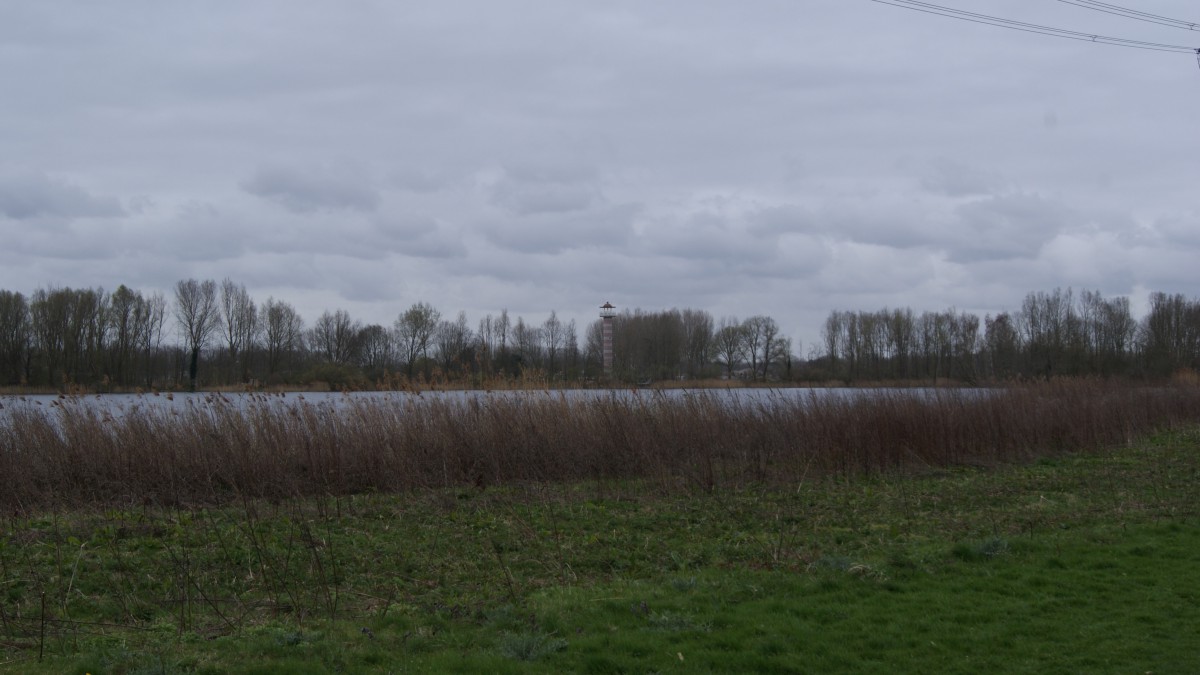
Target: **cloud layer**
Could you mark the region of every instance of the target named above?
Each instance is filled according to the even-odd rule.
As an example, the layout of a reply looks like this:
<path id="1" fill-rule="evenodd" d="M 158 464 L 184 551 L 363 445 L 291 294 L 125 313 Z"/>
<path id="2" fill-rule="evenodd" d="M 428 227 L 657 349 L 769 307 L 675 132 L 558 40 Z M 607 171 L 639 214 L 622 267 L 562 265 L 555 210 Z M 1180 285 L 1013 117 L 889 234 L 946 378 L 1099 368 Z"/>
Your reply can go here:
<path id="1" fill-rule="evenodd" d="M 42 285 L 170 287 L 178 278 L 230 276 L 258 295 L 288 299 L 309 317 L 338 306 L 369 322 L 386 323 L 416 300 L 477 316 L 501 309 L 589 321 L 601 301 L 650 308 L 693 306 L 722 315 L 772 314 L 799 341 L 810 344 L 829 310 L 896 306 L 988 312 L 1015 308 L 1026 292 L 1074 284 L 1114 295 L 1159 290 L 1195 294 L 1194 262 L 1200 250 L 1194 111 L 1200 98 L 1194 59 L 1016 33 L 869 3 L 616 2 L 599 5 L 541 0 L 426 4 L 366 1 L 324 6 L 222 0 L 198 10 L 174 3 L 25 4 L 7 11 L 0 25 L 0 148 L 0 287 L 28 292 Z M 1171 43 L 1187 37 L 1068 6 L 1015 7 L 999 0 L 971 0 L 969 10 L 1075 29 Z M 1165 0 L 1154 11 L 1186 18 L 1194 8 L 1181 0 Z"/>

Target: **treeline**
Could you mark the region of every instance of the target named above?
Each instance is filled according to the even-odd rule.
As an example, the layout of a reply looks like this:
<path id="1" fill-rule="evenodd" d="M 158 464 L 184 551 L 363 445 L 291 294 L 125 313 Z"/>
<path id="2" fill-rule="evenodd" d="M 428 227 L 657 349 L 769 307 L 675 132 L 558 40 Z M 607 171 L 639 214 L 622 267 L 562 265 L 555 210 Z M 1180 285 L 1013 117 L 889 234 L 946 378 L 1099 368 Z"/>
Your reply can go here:
<path id="1" fill-rule="evenodd" d="M 807 377 L 851 382 L 869 380 L 952 380 L 967 383 L 1083 375 L 1149 377 L 1167 376 L 1185 369 L 1200 370 L 1200 301 L 1158 292 L 1151 294 L 1149 312 L 1140 322 L 1133 317 L 1127 297 L 1106 298 L 1097 292 L 1056 289 L 1052 292 L 1032 292 L 1026 296 L 1019 311 L 984 316 L 953 310 L 916 314 L 910 309 L 885 309 L 873 312 L 832 311 L 822 328 L 823 353 L 806 363 Z"/>
<path id="2" fill-rule="evenodd" d="M 38 290 L 29 296 L 0 289 L 0 385 L 107 390 L 264 385 L 304 386 L 320 383 L 337 388 L 392 388 L 434 383 L 492 387 L 499 380 L 534 380 L 540 383 L 579 383 L 603 378 L 600 319 L 580 331 L 574 320 L 562 321 L 553 310 L 543 322 L 528 322 L 505 311 L 485 316 L 473 327 L 464 312 L 448 318 L 428 303 L 416 302 L 388 325 L 362 323 L 343 310 L 325 311 L 309 323 L 288 302 L 271 298 L 257 303 L 242 283 L 190 279 L 178 281 L 170 298 L 160 293 L 143 293 L 121 285 L 117 290 L 56 288 Z M 727 317 L 718 323 L 704 310 L 672 310 L 659 312 L 627 311 L 616 316 L 614 380 L 626 382 L 721 376 L 777 380 L 791 376 L 790 344 L 772 318 L 759 315 L 743 321 Z"/>
<path id="3" fill-rule="evenodd" d="M 396 388 L 434 383 L 484 387 L 519 380 L 538 385 L 575 385 L 604 379 L 600 319 L 581 328 L 552 312 L 543 322 L 531 322 L 502 310 L 471 324 L 463 311 L 449 317 L 425 302 L 416 302 L 387 325 L 362 323 L 343 310 L 330 310 L 307 322 L 289 302 L 272 298 L 257 303 L 242 283 L 188 279 L 177 282 L 170 297 L 119 287 L 114 291 L 62 288 L 40 289 L 28 296 L 0 289 L 0 385 L 105 390 L 239 386 L 311 386 L 320 383 L 335 388 Z M 980 316 L 954 310 L 916 313 L 910 309 L 831 312 L 806 361 L 793 355 L 800 350 L 769 315 L 716 319 L 704 310 L 624 311 L 614 317 L 614 381 L 627 383 L 715 378 L 767 382 L 890 381 L 975 383 L 1075 375 L 1162 377 L 1187 369 L 1200 370 L 1200 301 L 1162 293 L 1151 294 L 1148 314 L 1140 321 L 1133 318 L 1128 298 L 1059 289 L 1027 294 L 1019 311 Z"/>
<path id="4" fill-rule="evenodd" d="M 663 311 L 626 310 L 613 318 L 613 373 L 618 379 L 632 381 L 685 380 L 721 377 L 760 381 L 790 380 L 793 375 L 792 340 L 781 334 L 778 323 L 770 316 L 758 315 L 740 321 L 734 317 L 725 317 L 716 322 L 707 311 L 693 309 Z M 600 354 L 602 323 L 598 320 L 590 325 L 587 337 L 587 354 Z"/>

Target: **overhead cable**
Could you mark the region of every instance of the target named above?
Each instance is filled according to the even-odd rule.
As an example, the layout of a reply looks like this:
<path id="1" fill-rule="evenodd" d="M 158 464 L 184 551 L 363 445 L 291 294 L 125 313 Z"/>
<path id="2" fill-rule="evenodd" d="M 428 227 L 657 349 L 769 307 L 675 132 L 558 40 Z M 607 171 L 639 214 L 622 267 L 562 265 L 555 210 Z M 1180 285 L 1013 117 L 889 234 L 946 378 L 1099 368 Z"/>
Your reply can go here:
<path id="1" fill-rule="evenodd" d="M 1200 22 L 1186 21 L 1140 11 L 1094 0 L 1058 0 L 1059 2 L 1114 15 L 1161 25 L 1195 31 L 1200 29 Z"/>
<path id="2" fill-rule="evenodd" d="M 1120 38 L 1058 28 L 986 15 L 915 0 L 870 0 L 878 3 L 961 20 L 1049 36 L 1123 47 L 1157 51 L 1193 53 L 1198 51 L 1194 47 Z"/>

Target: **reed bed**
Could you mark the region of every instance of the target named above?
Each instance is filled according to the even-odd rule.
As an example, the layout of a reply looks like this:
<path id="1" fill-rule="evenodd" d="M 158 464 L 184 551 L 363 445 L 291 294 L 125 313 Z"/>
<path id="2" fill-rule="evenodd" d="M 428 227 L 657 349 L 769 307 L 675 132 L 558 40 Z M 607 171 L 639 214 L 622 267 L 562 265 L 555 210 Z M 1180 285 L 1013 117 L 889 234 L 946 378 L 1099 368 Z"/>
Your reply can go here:
<path id="1" fill-rule="evenodd" d="M 153 504 L 218 504 L 245 497 L 274 499 L 450 487 L 480 488 L 534 482 L 638 479 L 666 492 L 760 485 L 780 486 L 820 477 L 849 477 L 967 465 L 991 465 L 1127 443 L 1156 430 L 1200 422 L 1200 387 L 1184 385 L 1138 386 L 1090 380 L 1066 380 L 997 390 L 884 390 L 842 395 L 739 397 L 697 391 L 680 397 L 647 393 L 585 398 L 553 393 L 446 398 L 411 396 L 390 399 L 348 398 L 336 405 L 288 402 L 263 394 L 234 399 L 215 393 L 179 411 L 147 406 L 116 412 L 68 396 L 49 407 L 10 405 L 0 420 L 0 506 L 14 513 L 59 506 Z"/>

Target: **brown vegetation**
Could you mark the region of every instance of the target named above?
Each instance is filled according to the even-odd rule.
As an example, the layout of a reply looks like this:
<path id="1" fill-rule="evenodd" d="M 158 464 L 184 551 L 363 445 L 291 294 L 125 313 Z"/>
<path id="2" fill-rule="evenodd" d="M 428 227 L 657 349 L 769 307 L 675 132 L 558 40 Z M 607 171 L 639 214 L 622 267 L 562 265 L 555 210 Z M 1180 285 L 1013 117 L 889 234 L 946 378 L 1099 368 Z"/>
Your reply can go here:
<path id="1" fill-rule="evenodd" d="M 453 486 L 478 487 L 534 481 L 644 480 L 663 491 L 766 484 L 784 485 L 815 477 L 859 475 L 961 465 L 992 464 L 1123 443 L 1151 430 L 1200 421 L 1200 388 L 1186 384 L 1143 388 L 1086 379 L 998 390 L 875 390 L 802 396 L 632 392 L 596 397 L 535 392 L 447 396 L 346 397 L 334 406 L 253 393 L 234 398 L 212 394 L 178 410 L 148 405 L 112 412 L 81 398 L 63 397 L 50 406 L 9 405 L 0 421 L 0 472 L 5 485 L 0 504 L 10 512 L 82 504 L 213 503 L 241 497 L 277 498 Z"/>

